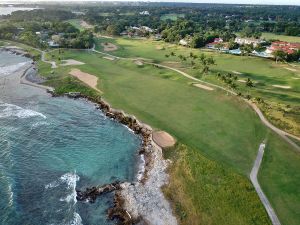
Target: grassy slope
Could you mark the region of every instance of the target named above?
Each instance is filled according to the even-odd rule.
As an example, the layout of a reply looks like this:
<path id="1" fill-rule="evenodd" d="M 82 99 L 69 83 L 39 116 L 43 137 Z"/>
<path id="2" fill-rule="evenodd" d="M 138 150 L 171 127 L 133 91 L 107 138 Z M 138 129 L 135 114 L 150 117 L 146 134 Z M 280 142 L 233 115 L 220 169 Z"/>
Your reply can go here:
<path id="1" fill-rule="evenodd" d="M 83 29 L 85 28 L 81 26 L 81 19 L 71 19 L 66 21 L 68 22 L 76 28 L 81 31 L 85 30 Z"/>
<path id="2" fill-rule="evenodd" d="M 246 178 L 228 170 L 228 165 L 244 175 L 248 174 L 252 165 L 260 141 L 266 137 L 266 130 L 260 123 L 254 113 L 237 99 L 216 91 L 209 92 L 190 86 L 189 81 L 172 72 L 147 66 L 139 67 L 129 61 L 114 62 L 102 59 L 99 55 L 90 54 L 82 52 L 69 51 L 65 53 L 65 58 L 72 58 L 89 64 L 76 67 L 99 76 L 101 80 L 100 87 L 104 92 L 104 96 L 114 107 L 121 108 L 157 128 L 163 129 L 171 133 L 181 142 L 189 146 L 190 160 L 199 157 L 196 162 L 186 161 L 191 169 L 195 169 L 204 162 L 213 166 L 206 168 L 209 174 L 215 174 L 220 178 L 220 189 L 231 190 L 237 189 L 238 201 L 234 202 L 234 197 L 228 193 L 220 191 L 215 192 L 210 202 L 203 201 L 207 193 L 198 191 L 204 186 L 213 187 L 216 182 L 212 179 L 202 179 L 200 173 L 195 174 L 195 182 L 191 183 L 184 179 L 178 181 L 185 187 L 181 193 L 189 203 L 183 205 L 182 211 L 188 211 L 187 206 L 199 206 L 201 210 L 197 212 L 197 219 L 205 215 L 211 219 L 210 224 L 224 224 L 218 215 L 213 216 L 211 210 L 220 206 L 219 200 L 223 199 L 225 206 L 220 209 L 220 215 L 230 215 L 230 219 L 234 220 L 234 224 L 256 224 L 248 221 L 249 217 L 246 213 L 252 211 L 252 207 L 257 204 L 257 196 L 253 193 L 248 193 L 249 182 Z M 278 196 L 273 200 L 276 208 L 284 207 L 289 214 L 279 214 L 281 219 L 285 222 L 289 216 L 295 221 L 300 221 L 299 215 L 282 200 L 287 196 L 294 197 L 295 193 L 284 193 L 280 188 L 267 191 L 268 196 Z M 284 146 L 279 138 L 277 151 L 284 155 L 291 151 L 289 146 Z M 288 173 L 285 178 L 292 180 L 291 187 L 296 187 L 296 178 L 293 173 Z M 241 201 L 238 200 L 249 195 L 253 201 L 240 207 Z M 264 185 L 271 185 L 284 182 L 278 179 L 273 179 L 267 182 L 262 181 Z M 262 221 L 265 215 L 259 210 L 256 215 L 260 224 L 266 224 Z M 58 69 L 55 73 L 60 75 L 68 73 L 68 67 Z M 224 165 L 219 167 L 207 158 L 213 159 Z M 236 179 L 242 179 L 243 186 L 236 186 Z M 179 177 L 180 170 L 176 170 L 174 176 Z M 193 215 L 189 215 L 184 221 L 189 221 Z M 235 180 L 227 177 L 238 176 Z M 42 73 L 46 74 L 48 70 L 44 69 Z M 295 199 L 299 200 L 300 196 L 296 195 Z M 206 156 L 201 156 L 199 151 Z M 223 175 L 217 175 L 222 171 Z M 240 219 L 245 216 L 245 220 Z"/>
<path id="3" fill-rule="evenodd" d="M 267 40 L 272 39 L 273 39 L 290 42 L 300 42 L 300 37 L 292 36 L 281 35 L 277 35 L 272 33 L 262 33 L 262 38 L 269 39 Z"/>
<path id="4" fill-rule="evenodd" d="M 216 224 L 270 224 L 267 214 L 261 214 L 264 210 L 262 205 L 252 186 L 244 177 L 233 172 L 212 161 L 208 160 L 199 154 L 197 150 L 191 149 L 187 150 L 184 146 L 179 146 L 174 150 L 169 150 L 164 154 L 174 162 L 169 169 L 170 181 L 169 185 L 163 189 L 166 196 L 174 203 L 176 214 L 183 225 Z M 187 193 L 194 193 L 193 195 Z M 244 190 L 242 193 L 240 190 Z"/>
<path id="5" fill-rule="evenodd" d="M 300 166 L 300 154 L 289 150 L 289 146 L 287 144 L 280 141 L 277 136 L 273 135 L 268 138 L 268 141 L 265 152 L 265 155 L 262 166 L 259 176 L 259 180 L 265 193 L 267 194 L 271 203 L 275 209 L 282 223 L 288 225 L 295 224 L 299 224 L 300 218 L 300 188 L 299 190 L 300 182 L 299 168 Z"/>

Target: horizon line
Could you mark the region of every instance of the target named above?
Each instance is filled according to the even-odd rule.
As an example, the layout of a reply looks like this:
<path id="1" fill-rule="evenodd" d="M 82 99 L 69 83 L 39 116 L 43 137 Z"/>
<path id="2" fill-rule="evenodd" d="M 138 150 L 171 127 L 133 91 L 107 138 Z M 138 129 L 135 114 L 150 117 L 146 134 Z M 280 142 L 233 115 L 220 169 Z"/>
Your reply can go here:
<path id="1" fill-rule="evenodd" d="M 217 2 L 205 2 L 210 0 L 201 1 L 193 0 L 177 0 L 179 1 L 173 0 L 83 0 L 85 1 L 79 0 L 9 0 L 11 1 L 4 0 L 0 0 L 0 4 L 28 4 L 35 3 L 39 4 L 48 3 L 78 3 L 82 4 L 87 3 L 107 2 L 132 3 L 181 3 L 198 4 L 202 4 L 223 5 L 221 4 L 230 5 L 249 5 L 253 6 L 257 5 L 262 6 L 300 6 L 300 2 L 296 4 L 286 3 L 288 4 L 282 4 L 274 3 L 274 1 L 270 2 L 262 3 L 258 2 L 254 3 L 245 3 L 241 2 L 237 3 L 224 1 L 225 2 L 218 2 L 220 0 L 216 0 Z"/>

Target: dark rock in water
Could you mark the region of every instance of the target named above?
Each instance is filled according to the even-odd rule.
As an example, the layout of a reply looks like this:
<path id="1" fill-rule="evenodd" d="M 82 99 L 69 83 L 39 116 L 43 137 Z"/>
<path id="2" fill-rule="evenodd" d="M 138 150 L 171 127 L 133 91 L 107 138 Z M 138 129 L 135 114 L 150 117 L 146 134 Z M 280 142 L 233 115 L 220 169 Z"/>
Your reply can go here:
<path id="1" fill-rule="evenodd" d="M 121 189 L 120 182 L 117 181 L 110 184 L 108 184 L 98 187 L 86 188 L 86 190 L 84 191 L 76 190 L 77 194 L 76 199 L 79 201 L 87 201 L 91 203 L 94 203 L 98 196 L 100 196 L 106 193 L 107 193 Z"/>
<path id="2" fill-rule="evenodd" d="M 130 225 L 135 224 L 136 221 L 133 220 L 131 216 L 123 207 L 124 201 L 122 197 L 119 193 L 116 193 L 114 199 L 114 206 L 108 210 L 108 218 L 111 220 L 117 219 L 118 221 L 117 225 Z"/>
<path id="3" fill-rule="evenodd" d="M 71 98 L 78 98 L 82 96 L 80 92 L 69 92 L 65 94 L 67 96 Z"/>

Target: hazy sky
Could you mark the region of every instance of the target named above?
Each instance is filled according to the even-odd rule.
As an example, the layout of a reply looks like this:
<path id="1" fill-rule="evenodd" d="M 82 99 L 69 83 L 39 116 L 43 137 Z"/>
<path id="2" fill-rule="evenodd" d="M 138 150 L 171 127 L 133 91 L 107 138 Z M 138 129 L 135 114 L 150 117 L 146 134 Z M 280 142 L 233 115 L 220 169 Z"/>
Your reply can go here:
<path id="1" fill-rule="evenodd" d="M 164 2 L 190 2 L 209 3 L 223 3 L 242 4 L 268 4 L 287 5 L 300 5 L 300 0 L 149 0 L 147 1 Z M 61 2 L 66 1 L 98 1 L 96 0 L 31 0 L 32 1 L 57 1 Z M 30 2 L 30 0 L 5 0 L 0 0 L 0 3 L 7 2 Z M 127 0 L 117 0 L 120 1 L 129 1 Z M 128 0 L 131 1 L 140 1 L 138 0 Z M 101 0 L 104 1 L 112 1 L 110 0 Z M 145 1 L 147 0 L 143 0 Z"/>

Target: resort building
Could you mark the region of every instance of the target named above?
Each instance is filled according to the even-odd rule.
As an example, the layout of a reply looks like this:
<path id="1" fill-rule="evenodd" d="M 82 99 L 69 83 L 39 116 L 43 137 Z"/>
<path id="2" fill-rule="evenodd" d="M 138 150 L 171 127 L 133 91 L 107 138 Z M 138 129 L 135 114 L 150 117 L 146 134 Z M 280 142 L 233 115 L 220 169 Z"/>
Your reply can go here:
<path id="1" fill-rule="evenodd" d="M 222 38 L 215 38 L 214 41 L 206 45 L 207 48 L 212 49 L 226 50 L 230 50 L 228 48 L 228 43 L 225 43 Z"/>
<path id="2" fill-rule="evenodd" d="M 259 44 L 261 44 L 265 42 L 264 40 L 260 39 L 250 38 L 246 38 L 236 37 L 235 39 L 235 43 L 239 44 L 240 45 L 249 44 L 247 45 L 253 44 L 254 48 L 255 47 Z"/>
<path id="3" fill-rule="evenodd" d="M 272 42 L 271 46 L 267 48 L 266 53 L 271 54 L 276 51 L 282 51 L 288 54 L 291 54 L 295 52 L 296 51 L 300 50 L 300 43 L 294 43 L 279 41 L 274 41 L 276 42 Z"/>

